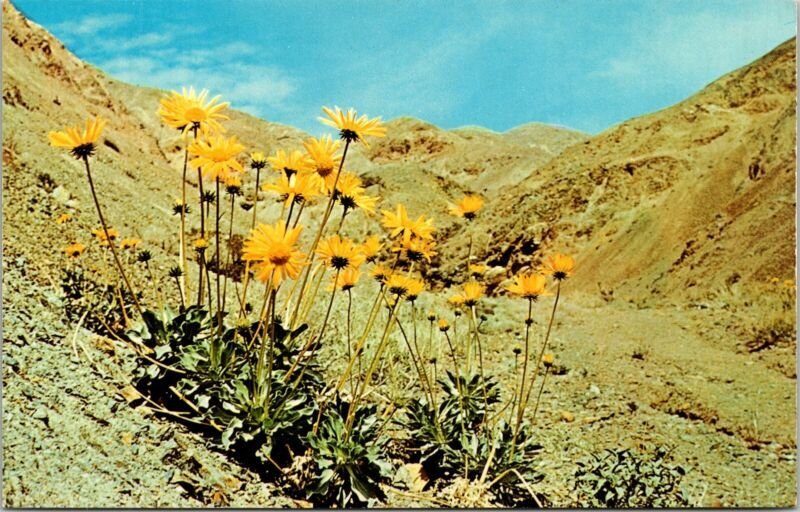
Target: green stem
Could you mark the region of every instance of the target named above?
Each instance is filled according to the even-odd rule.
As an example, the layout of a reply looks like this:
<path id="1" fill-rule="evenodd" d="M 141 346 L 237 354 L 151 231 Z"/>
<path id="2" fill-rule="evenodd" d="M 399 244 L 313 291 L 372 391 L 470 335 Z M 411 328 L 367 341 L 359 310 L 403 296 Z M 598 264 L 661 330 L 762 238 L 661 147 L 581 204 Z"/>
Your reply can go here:
<path id="1" fill-rule="evenodd" d="M 129 281 L 125 273 L 115 247 L 109 234 L 108 229 L 96 192 L 93 179 L 91 173 L 88 157 L 84 156 L 83 159 L 93 199 L 95 204 L 96 210 L 108 244 L 110 248 L 118 270 L 131 296 L 139 316 L 143 318 L 141 307 L 136 294 Z M 123 315 L 125 315 L 124 304 L 122 308 Z"/>
<path id="2" fill-rule="evenodd" d="M 347 154 L 350 143 L 347 139 L 343 152 L 343 155 L 337 172 L 326 208 L 324 216 L 311 247 L 309 251 L 310 259 L 305 269 L 302 284 L 300 288 L 301 297 L 297 301 L 292 315 L 290 324 L 292 329 L 295 328 L 295 324 L 302 300 L 302 293 L 305 288 L 309 274 L 315 258 L 315 252 L 323 232 L 331 213 L 335 199 L 335 192 L 339 179 Z"/>

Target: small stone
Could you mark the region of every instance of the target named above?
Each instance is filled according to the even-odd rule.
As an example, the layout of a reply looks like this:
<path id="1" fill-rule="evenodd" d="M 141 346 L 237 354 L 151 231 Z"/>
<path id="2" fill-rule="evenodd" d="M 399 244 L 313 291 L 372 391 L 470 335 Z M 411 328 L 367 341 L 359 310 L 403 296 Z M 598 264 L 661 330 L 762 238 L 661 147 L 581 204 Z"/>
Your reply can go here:
<path id="1" fill-rule="evenodd" d="M 561 419 L 566 422 L 570 423 L 574 421 L 575 419 L 575 415 L 568 411 L 561 411 Z"/>
<path id="2" fill-rule="evenodd" d="M 592 384 L 589 389 L 589 391 L 591 394 L 598 395 L 600 394 L 600 389 L 597 385 L 593 384 Z"/>
<path id="3" fill-rule="evenodd" d="M 140 393 L 131 385 L 127 385 L 119 392 L 125 399 L 129 403 L 133 402 L 141 397 Z"/>

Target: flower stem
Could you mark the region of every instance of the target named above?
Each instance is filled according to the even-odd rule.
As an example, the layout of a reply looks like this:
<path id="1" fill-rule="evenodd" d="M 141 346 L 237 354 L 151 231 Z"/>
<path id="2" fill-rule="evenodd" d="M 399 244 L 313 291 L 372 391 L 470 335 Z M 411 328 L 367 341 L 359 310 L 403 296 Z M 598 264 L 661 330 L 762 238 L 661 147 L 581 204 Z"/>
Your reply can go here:
<path id="1" fill-rule="evenodd" d="M 311 247 L 308 252 L 310 255 L 310 259 L 304 272 L 303 283 L 300 288 L 301 297 L 298 300 L 293 311 L 290 323 L 291 329 L 295 328 L 295 325 L 302 300 L 302 292 L 304 291 L 310 271 L 312 265 L 316 255 L 315 251 L 324 231 L 326 225 L 331 213 L 335 199 L 336 186 L 338 182 L 347 154 L 350 143 L 350 141 L 346 140 L 343 154 L 331 191 L 324 215 Z"/>
<path id="2" fill-rule="evenodd" d="M 367 388 L 370 384 L 381 357 L 386 344 L 391 327 L 396 317 L 398 307 L 401 302 L 398 297 L 391 311 L 382 336 L 379 342 L 370 365 L 364 378 L 349 406 L 343 439 L 347 441 L 350 437 L 358 405 L 364 395 Z"/>
<path id="3" fill-rule="evenodd" d="M 533 300 L 528 298 L 528 311 L 525 323 L 526 327 L 525 334 L 524 352 L 523 361 L 523 368 L 520 381 L 519 394 L 518 394 L 516 419 L 511 444 L 511 452 L 513 453 L 517 436 L 519 431 L 524 411 L 525 384 L 526 380 L 529 358 L 529 350 L 530 328 L 533 322 L 532 317 L 532 310 Z"/>
<path id="4" fill-rule="evenodd" d="M 203 190 L 202 173 L 199 167 L 197 171 L 198 175 L 199 198 L 200 218 L 200 234 L 201 238 L 205 239 L 205 220 L 203 196 Z M 197 305 L 202 305 L 203 301 L 204 288 L 203 271 L 203 262 L 204 258 L 200 258 L 198 273 L 198 292 Z"/>
<path id="5" fill-rule="evenodd" d="M 222 314 L 224 307 L 222 300 L 220 278 L 221 269 L 220 258 L 221 253 L 220 240 L 220 232 L 219 228 L 220 222 L 220 181 L 218 176 L 215 181 L 216 190 L 215 203 L 215 245 L 216 249 L 215 260 L 215 267 L 217 306 L 218 335 L 221 339 Z"/>
<path id="6" fill-rule="evenodd" d="M 226 271 L 224 274 L 223 287 L 223 291 L 222 295 L 223 299 L 223 304 L 227 304 L 227 296 L 228 268 L 231 262 L 231 257 L 232 249 L 231 245 L 233 225 L 235 206 L 235 194 L 230 194 L 231 198 L 230 209 L 229 230 L 228 237 L 228 249 L 226 252 L 226 266 L 225 264 Z"/>
<path id="7" fill-rule="evenodd" d="M 131 285 L 125 273 L 115 247 L 109 235 L 108 229 L 96 192 L 88 160 L 88 157 L 84 156 L 83 159 L 92 195 L 100 222 L 104 231 L 105 236 L 113 255 L 116 265 L 131 296 L 139 316 L 143 318 L 141 307 L 136 294 Z M 124 313 L 124 305 L 123 307 L 123 315 Z"/>

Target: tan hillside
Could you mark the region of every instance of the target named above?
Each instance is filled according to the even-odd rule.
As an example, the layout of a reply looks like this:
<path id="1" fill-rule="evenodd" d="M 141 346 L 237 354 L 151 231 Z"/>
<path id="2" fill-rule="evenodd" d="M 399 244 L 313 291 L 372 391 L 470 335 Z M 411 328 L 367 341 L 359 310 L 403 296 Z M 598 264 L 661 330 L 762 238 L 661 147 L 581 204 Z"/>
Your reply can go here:
<path id="1" fill-rule="evenodd" d="M 598 285 L 623 297 L 707 298 L 723 285 L 741 281 L 743 286 L 774 278 L 793 279 L 795 264 L 795 65 L 795 41 L 791 39 L 761 59 L 714 82 L 699 93 L 670 108 L 623 123 L 568 149 L 535 171 L 514 188 L 493 199 L 489 214 L 473 230 L 486 258 L 495 264 L 514 268 L 525 246 L 567 251 L 578 256 L 579 264 L 574 283 L 587 291 L 596 291 Z"/>

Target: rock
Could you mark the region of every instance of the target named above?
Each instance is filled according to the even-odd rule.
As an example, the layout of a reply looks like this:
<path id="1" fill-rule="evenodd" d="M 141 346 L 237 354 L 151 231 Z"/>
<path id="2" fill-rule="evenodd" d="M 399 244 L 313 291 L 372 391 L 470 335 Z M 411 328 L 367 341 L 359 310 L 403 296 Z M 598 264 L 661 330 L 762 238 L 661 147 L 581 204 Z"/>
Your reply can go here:
<path id="1" fill-rule="evenodd" d="M 561 417 L 562 421 L 564 421 L 570 423 L 574 421 L 575 420 L 575 416 L 571 412 L 565 411 L 561 411 Z"/>
<path id="2" fill-rule="evenodd" d="M 65 205 L 71 198 L 71 193 L 63 185 L 59 185 L 51 192 L 51 196 L 60 204 Z"/>

